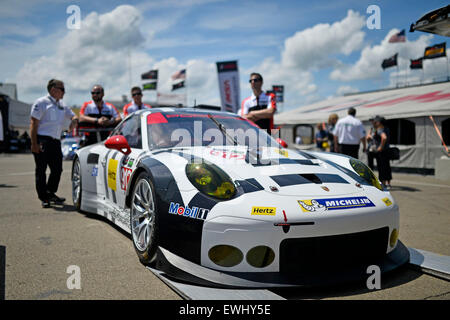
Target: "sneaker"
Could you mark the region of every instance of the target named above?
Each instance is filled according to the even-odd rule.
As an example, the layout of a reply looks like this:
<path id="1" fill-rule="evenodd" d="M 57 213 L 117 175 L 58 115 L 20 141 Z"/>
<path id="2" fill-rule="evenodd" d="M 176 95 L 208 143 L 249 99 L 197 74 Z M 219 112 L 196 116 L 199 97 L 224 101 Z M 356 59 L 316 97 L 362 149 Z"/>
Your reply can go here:
<path id="1" fill-rule="evenodd" d="M 50 201 L 48 200 L 43 201 L 41 202 L 42 206 L 42 208 L 50 208 L 51 206 Z"/>
<path id="2" fill-rule="evenodd" d="M 56 195 L 57 194 L 51 193 L 50 192 L 49 197 L 50 202 L 57 203 L 55 204 L 60 204 L 64 203 L 65 199 L 66 200 L 65 198 L 61 198 Z"/>

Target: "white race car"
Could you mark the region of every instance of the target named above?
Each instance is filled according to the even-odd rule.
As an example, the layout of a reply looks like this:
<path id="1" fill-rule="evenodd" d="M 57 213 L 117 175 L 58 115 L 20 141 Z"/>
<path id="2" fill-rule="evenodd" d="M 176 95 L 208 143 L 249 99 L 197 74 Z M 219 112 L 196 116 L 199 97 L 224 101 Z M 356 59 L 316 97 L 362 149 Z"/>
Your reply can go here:
<path id="1" fill-rule="evenodd" d="M 210 286 L 227 287 L 274 287 L 315 285 L 369 277 L 366 268 L 375 264 L 384 273 L 409 261 L 408 249 L 399 241 L 399 209 L 392 195 L 385 190 L 369 168 L 359 160 L 333 153 L 309 152 L 283 148 L 279 143 L 253 123 L 235 114 L 191 108 L 160 108 L 139 111 L 129 116 L 118 125 L 106 141 L 77 150 L 72 171 L 73 201 L 78 210 L 102 215 L 131 234 L 135 249 L 141 262 L 161 270 L 171 277 Z"/>

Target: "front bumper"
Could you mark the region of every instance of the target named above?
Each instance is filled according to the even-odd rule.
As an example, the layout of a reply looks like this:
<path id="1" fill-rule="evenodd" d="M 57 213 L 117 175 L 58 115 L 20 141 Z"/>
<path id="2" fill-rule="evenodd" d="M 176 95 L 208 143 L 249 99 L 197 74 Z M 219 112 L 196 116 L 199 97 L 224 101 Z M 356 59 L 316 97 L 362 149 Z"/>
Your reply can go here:
<path id="1" fill-rule="evenodd" d="M 408 262 L 410 257 L 408 249 L 399 240 L 394 250 L 377 259 L 370 261 L 370 264 L 364 263 L 352 265 L 344 269 L 340 268 L 335 269 L 331 267 L 329 269 L 315 270 L 310 270 L 298 273 L 266 272 L 222 272 L 201 266 L 175 255 L 163 248 L 159 247 L 157 253 L 156 268 L 166 273 L 166 275 L 172 278 L 200 285 L 222 288 L 260 288 L 307 287 L 325 285 L 331 285 L 345 282 L 366 280 L 373 273 L 368 271 L 368 267 L 374 265 L 379 267 L 382 273 L 388 272 L 393 270 Z"/>

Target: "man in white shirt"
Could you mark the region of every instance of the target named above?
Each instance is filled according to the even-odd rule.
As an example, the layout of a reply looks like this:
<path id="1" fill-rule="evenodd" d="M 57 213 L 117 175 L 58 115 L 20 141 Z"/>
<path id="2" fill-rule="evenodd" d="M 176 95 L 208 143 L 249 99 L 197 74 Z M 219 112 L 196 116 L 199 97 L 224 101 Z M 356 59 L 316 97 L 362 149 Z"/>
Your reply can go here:
<path id="1" fill-rule="evenodd" d="M 348 116 L 342 119 L 338 120 L 335 127 L 333 132 L 334 138 L 334 151 L 342 153 L 353 157 L 358 159 L 359 147 L 361 141 L 363 145 L 363 152 L 367 151 L 366 150 L 366 141 L 365 137 L 366 133 L 364 127 L 359 119 L 355 118 L 356 112 L 355 108 L 348 108 Z"/>
<path id="2" fill-rule="evenodd" d="M 57 203 L 62 203 L 66 200 L 55 195 L 58 188 L 62 170 L 62 155 L 60 139 L 63 130 L 67 119 L 71 119 L 70 130 L 78 125 L 78 118 L 69 107 L 63 105 L 62 100 L 65 92 L 64 83 L 59 80 L 53 79 L 48 82 L 47 88 L 49 95 L 37 99 L 31 108 L 31 122 L 30 126 L 31 148 L 35 161 L 36 166 L 35 175 L 36 190 L 39 198 L 42 202 L 42 206 L 46 208 L 50 207 L 50 202 Z M 47 165 L 50 169 L 50 175 L 47 183 L 46 174 Z"/>
<path id="3" fill-rule="evenodd" d="M 133 101 L 124 106 L 123 109 L 124 117 L 127 117 L 128 115 L 133 113 L 139 110 L 144 109 L 153 108 L 149 105 L 143 103 L 142 98 L 143 94 L 142 93 L 141 88 L 136 86 L 131 89 L 131 93 Z"/>

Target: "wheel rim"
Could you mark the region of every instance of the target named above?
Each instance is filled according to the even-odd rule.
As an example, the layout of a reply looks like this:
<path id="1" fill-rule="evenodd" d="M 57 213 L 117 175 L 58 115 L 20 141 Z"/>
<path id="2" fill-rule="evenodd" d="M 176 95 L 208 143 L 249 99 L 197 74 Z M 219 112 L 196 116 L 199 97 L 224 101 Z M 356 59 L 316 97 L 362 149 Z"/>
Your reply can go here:
<path id="1" fill-rule="evenodd" d="M 152 190 L 148 180 L 143 179 L 138 182 L 133 195 L 131 206 L 131 224 L 133 239 L 135 245 L 139 251 L 145 251 L 148 247 L 150 243 L 154 229 L 155 219 L 155 208 Z"/>
<path id="2" fill-rule="evenodd" d="M 72 175 L 72 192 L 73 204 L 77 204 L 80 197 L 81 189 L 81 183 L 80 164 L 79 160 L 77 160 L 73 168 Z"/>

